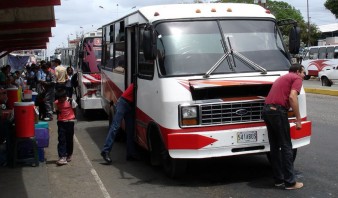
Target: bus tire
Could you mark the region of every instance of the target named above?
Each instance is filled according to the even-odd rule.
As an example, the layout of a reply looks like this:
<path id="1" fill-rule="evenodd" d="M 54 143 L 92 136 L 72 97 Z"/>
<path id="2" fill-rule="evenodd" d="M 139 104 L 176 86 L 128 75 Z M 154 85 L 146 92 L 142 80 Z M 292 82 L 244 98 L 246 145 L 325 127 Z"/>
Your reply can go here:
<path id="1" fill-rule="evenodd" d="M 293 162 L 294 162 L 297 156 L 297 149 L 292 149 L 293 155 Z M 266 155 L 269 162 L 271 163 L 271 159 L 270 152 L 267 152 Z"/>
<path id="2" fill-rule="evenodd" d="M 305 75 L 304 78 L 304 80 L 308 80 L 312 77 L 309 75 Z"/>
<path id="3" fill-rule="evenodd" d="M 322 86 L 326 86 L 330 87 L 332 84 L 332 82 L 325 76 L 324 75 L 321 79 L 322 83 Z"/>
<path id="4" fill-rule="evenodd" d="M 159 131 L 154 123 L 153 125 L 149 125 L 148 134 L 148 143 L 149 141 L 148 147 L 149 153 L 148 151 L 148 156 L 147 163 L 152 166 L 160 166 L 161 164 L 161 151 L 163 147 L 162 139 L 161 139 Z"/>
<path id="5" fill-rule="evenodd" d="M 167 150 L 162 153 L 162 163 L 165 174 L 170 178 L 174 178 L 173 179 L 182 177 L 185 174 L 187 167 L 188 162 L 187 159 L 177 159 L 171 158 Z"/>

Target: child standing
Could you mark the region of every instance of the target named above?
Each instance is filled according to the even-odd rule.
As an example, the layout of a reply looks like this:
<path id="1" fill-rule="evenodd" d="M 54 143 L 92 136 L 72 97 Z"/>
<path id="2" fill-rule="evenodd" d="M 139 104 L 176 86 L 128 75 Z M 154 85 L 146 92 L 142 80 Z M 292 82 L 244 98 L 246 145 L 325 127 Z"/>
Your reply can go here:
<path id="1" fill-rule="evenodd" d="M 71 98 L 67 98 L 67 94 L 65 89 L 61 89 L 57 90 L 57 95 L 58 99 L 54 103 L 57 114 L 58 137 L 58 144 L 57 148 L 58 150 L 59 160 L 55 163 L 58 165 L 64 165 L 71 161 L 71 157 L 73 153 L 73 138 L 74 134 L 75 112 L 76 114 L 75 108 L 77 107 L 77 103 Z"/>

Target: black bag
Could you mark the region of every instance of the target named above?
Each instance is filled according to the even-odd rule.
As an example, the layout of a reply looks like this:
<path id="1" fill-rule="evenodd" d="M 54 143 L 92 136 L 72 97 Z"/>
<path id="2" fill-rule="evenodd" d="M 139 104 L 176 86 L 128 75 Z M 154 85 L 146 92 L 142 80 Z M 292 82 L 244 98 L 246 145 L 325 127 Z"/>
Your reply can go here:
<path id="1" fill-rule="evenodd" d="M 75 88 L 78 86 L 78 73 L 76 73 L 72 76 L 71 81 L 71 86 Z"/>

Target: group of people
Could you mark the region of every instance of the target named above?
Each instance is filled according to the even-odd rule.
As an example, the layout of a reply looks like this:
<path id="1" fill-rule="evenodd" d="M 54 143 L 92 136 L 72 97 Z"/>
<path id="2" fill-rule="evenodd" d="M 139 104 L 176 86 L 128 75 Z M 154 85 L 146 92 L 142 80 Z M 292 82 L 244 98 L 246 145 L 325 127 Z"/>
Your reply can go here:
<path id="1" fill-rule="evenodd" d="M 6 95 L 5 88 L 17 87 L 21 87 L 24 89 L 30 89 L 38 93 L 37 97 L 34 104 L 39 107 L 39 118 L 45 121 L 49 121 L 53 120 L 53 114 L 57 113 L 58 139 L 58 145 L 57 147 L 59 158 L 56 163 L 59 165 L 63 165 L 71 161 L 71 157 L 73 152 L 73 143 L 75 116 L 75 110 L 78 104 L 72 98 L 73 92 L 72 79 L 74 72 L 72 67 L 65 67 L 61 65 L 61 62 L 58 58 L 49 62 L 42 61 L 38 64 L 27 65 L 24 71 L 16 71 L 11 74 L 11 66 L 7 65 L 1 68 L 0 79 L 0 83 L 1 95 Z M 0 101 L 2 103 L 6 104 L 5 97 L 2 97 L 4 101 Z"/>
<path id="2" fill-rule="evenodd" d="M 52 115 L 55 111 L 53 107 L 53 103 L 56 98 L 56 91 L 61 88 L 66 90 L 67 96 L 71 98 L 73 93 L 73 88 L 71 85 L 71 80 L 74 72 L 72 67 L 65 67 L 61 65 L 61 61 L 59 59 L 55 59 L 54 61 L 48 62 L 41 61 L 39 66 L 35 65 L 28 67 L 27 71 L 29 71 L 27 75 L 27 84 L 32 90 L 36 90 L 38 94 L 36 101 L 37 106 L 39 106 L 39 117 L 45 121 L 49 121 L 53 119 Z"/>
<path id="3" fill-rule="evenodd" d="M 2 67 L 0 73 L 0 88 L 13 88 L 21 86 L 22 87 L 25 85 L 24 78 L 23 79 L 22 74 L 20 71 L 16 71 L 13 73 L 11 73 L 11 67 L 10 65 L 6 65 Z"/>

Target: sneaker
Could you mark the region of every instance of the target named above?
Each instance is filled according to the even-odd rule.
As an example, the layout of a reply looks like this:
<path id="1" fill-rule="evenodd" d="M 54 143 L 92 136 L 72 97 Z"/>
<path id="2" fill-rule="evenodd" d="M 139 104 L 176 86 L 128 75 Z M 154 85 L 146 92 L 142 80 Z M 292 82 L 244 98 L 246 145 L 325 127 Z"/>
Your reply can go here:
<path id="1" fill-rule="evenodd" d="M 284 182 L 280 183 L 276 183 L 274 184 L 276 188 L 277 187 L 283 187 L 284 186 Z"/>
<path id="2" fill-rule="evenodd" d="M 302 188 L 304 185 L 302 182 L 296 182 L 293 186 L 285 187 L 286 190 L 293 190 Z"/>
<path id="3" fill-rule="evenodd" d="M 67 156 L 66 160 L 67 162 L 71 162 L 72 159 L 70 158 L 73 156 Z"/>
<path id="4" fill-rule="evenodd" d="M 66 157 L 62 157 L 55 163 L 58 165 L 66 165 L 67 164 L 67 160 Z"/>
<path id="5" fill-rule="evenodd" d="M 110 157 L 108 152 L 106 152 L 102 151 L 101 154 L 101 155 L 105 161 L 109 164 L 113 162 L 112 161 Z"/>

